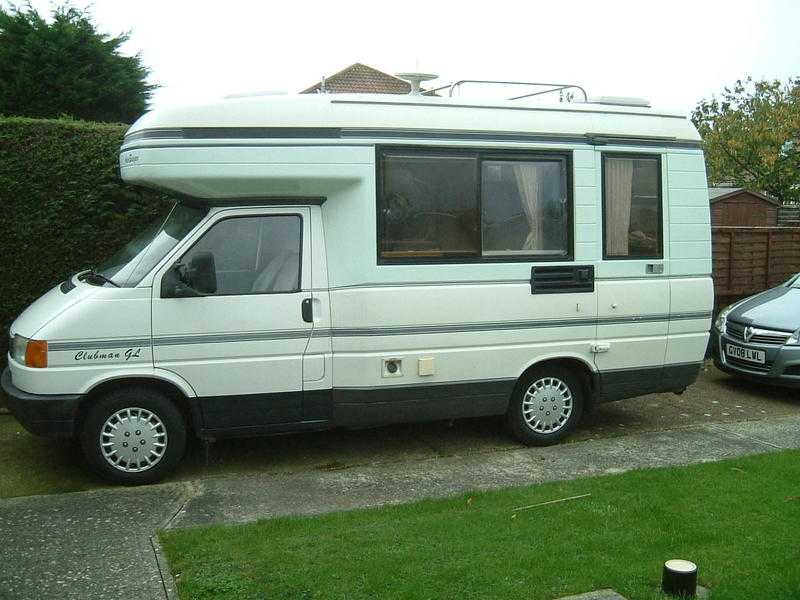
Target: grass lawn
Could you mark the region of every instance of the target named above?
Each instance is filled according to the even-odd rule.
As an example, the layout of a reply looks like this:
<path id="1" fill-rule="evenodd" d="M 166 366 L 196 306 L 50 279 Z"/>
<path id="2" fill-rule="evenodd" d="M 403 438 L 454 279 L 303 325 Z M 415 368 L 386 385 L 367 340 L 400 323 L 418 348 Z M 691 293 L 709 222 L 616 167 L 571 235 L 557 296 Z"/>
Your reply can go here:
<path id="1" fill-rule="evenodd" d="M 79 445 L 76 441 L 44 439 L 27 432 L 14 417 L 8 414 L 0 414 L 0 498 L 81 491 L 112 486 L 90 472 L 85 466 Z M 269 446 L 258 446 L 259 440 L 246 440 L 237 446 L 233 444 L 219 444 L 214 453 L 212 464 L 206 465 L 204 452 L 201 444 L 193 439 L 190 443 L 187 454 L 178 469 L 168 477 L 165 481 L 178 481 L 225 474 L 256 472 L 268 470 L 272 467 Z"/>
<path id="2" fill-rule="evenodd" d="M 656 598 L 663 560 L 679 556 L 699 563 L 701 584 L 712 588 L 712 599 L 793 599 L 800 598 L 800 450 L 777 453 L 680 468 L 635 471 L 623 474 L 465 495 L 456 498 L 310 517 L 277 518 L 252 524 L 163 531 L 159 534 L 182 598 L 309 598 L 546 599 L 610 586 L 629 598 Z M 591 497 L 521 511 L 514 508 L 586 493 Z"/>
<path id="3" fill-rule="evenodd" d="M 100 486 L 102 483 L 88 474 L 82 467 L 80 451 L 76 444 L 62 441 L 45 440 L 29 433 L 9 414 L 0 414 L 0 498 L 84 490 Z"/>

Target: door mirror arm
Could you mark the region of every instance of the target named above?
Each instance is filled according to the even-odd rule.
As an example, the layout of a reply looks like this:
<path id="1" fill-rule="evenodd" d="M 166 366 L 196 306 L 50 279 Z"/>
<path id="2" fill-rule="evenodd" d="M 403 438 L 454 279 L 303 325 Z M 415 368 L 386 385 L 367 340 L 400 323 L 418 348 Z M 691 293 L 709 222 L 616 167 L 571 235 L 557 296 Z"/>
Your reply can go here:
<path id="1" fill-rule="evenodd" d="M 199 265 L 202 272 L 198 278 L 200 284 L 210 289 L 201 291 L 195 288 L 192 275 L 192 266 L 181 262 L 176 263 L 162 276 L 161 289 L 161 298 L 182 298 L 212 296 L 216 290 L 216 275 L 212 258 L 209 266 L 208 258 L 204 256 L 205 264 Z"/>
<path id="2" fill-rule="evenodd" d="M 188 273 L 188 266 L 184 263 L 180 262 L 174 264 L 172 268 L 175 270 L 177 277 L 179 282 L 184 284 L 188 286 L 190 285 Z"/>

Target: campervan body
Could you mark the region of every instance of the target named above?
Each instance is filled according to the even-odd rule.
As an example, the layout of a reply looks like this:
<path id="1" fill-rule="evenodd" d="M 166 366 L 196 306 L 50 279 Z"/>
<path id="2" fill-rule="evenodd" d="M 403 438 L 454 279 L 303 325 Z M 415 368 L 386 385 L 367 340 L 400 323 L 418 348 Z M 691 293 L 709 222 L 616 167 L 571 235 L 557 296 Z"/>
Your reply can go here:
<path id="1" fill-rule="evenodd" d="M 96 269 L 74 274 L 31 305 L 12 325 L 9 364 L 2 381 L 13 412 L 33 433 L 79 437 L 89 464 L 110 480 L 133 483 L 157 480 L 178 463 L 189 433 L 203 438 L 376 425 L 411 421 L 505 415 L 513 435 L 529 445 L 560 441 L 596 404 L 656 392 L 681 392 L 695 380 L 707 349 L 713 301 L 709 210 L 703 154 L 698 133 L 684 115 L 622 100 L 541 103 L 456 97 L 317 94 L 242 98 L 149 112 L 129 129 L 121 149 L 120 170 L 125 182 L 169 191 L 179 199 L 169 214 Z"/>

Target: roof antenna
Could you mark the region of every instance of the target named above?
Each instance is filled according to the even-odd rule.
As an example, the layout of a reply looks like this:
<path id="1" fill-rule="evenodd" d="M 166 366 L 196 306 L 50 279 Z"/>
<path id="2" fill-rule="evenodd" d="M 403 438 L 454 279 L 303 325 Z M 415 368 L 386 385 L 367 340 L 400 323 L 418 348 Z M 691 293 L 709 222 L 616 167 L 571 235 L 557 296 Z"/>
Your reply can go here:
<path id="1" fill-rule="evenodd" d="M 427 81 L 437 79 L 438 75 L 426 73 L 398 73 L 396 76 L 410 84 L 411 88 L 409 95 L 417 96 L 421 95 L 420 83 Z"/>

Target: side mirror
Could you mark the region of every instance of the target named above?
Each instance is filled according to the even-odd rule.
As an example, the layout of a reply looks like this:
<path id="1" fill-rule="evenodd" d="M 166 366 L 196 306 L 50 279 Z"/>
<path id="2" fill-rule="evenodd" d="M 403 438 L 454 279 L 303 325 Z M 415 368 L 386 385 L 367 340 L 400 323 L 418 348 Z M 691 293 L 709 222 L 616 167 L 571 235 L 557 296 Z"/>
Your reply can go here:
<path id="1" fill-rule="evenodd" d="M 214 294 L 217 288 L 215 265 L 213 254 L 209 252 L 195 254 L 188 266 L 183 263 L 176 263 L 164 274 L 161 284 L 161 298 L 199 297 Z"/>
<path id="2" fill-rule="evenodd" d="M 192 257 L 186 274 L 187 280 L 187 284 L 202 295 L 214 294 L 217 290 L 217 284 L 214 255 L 210 252 L 199 252 Z"/>

